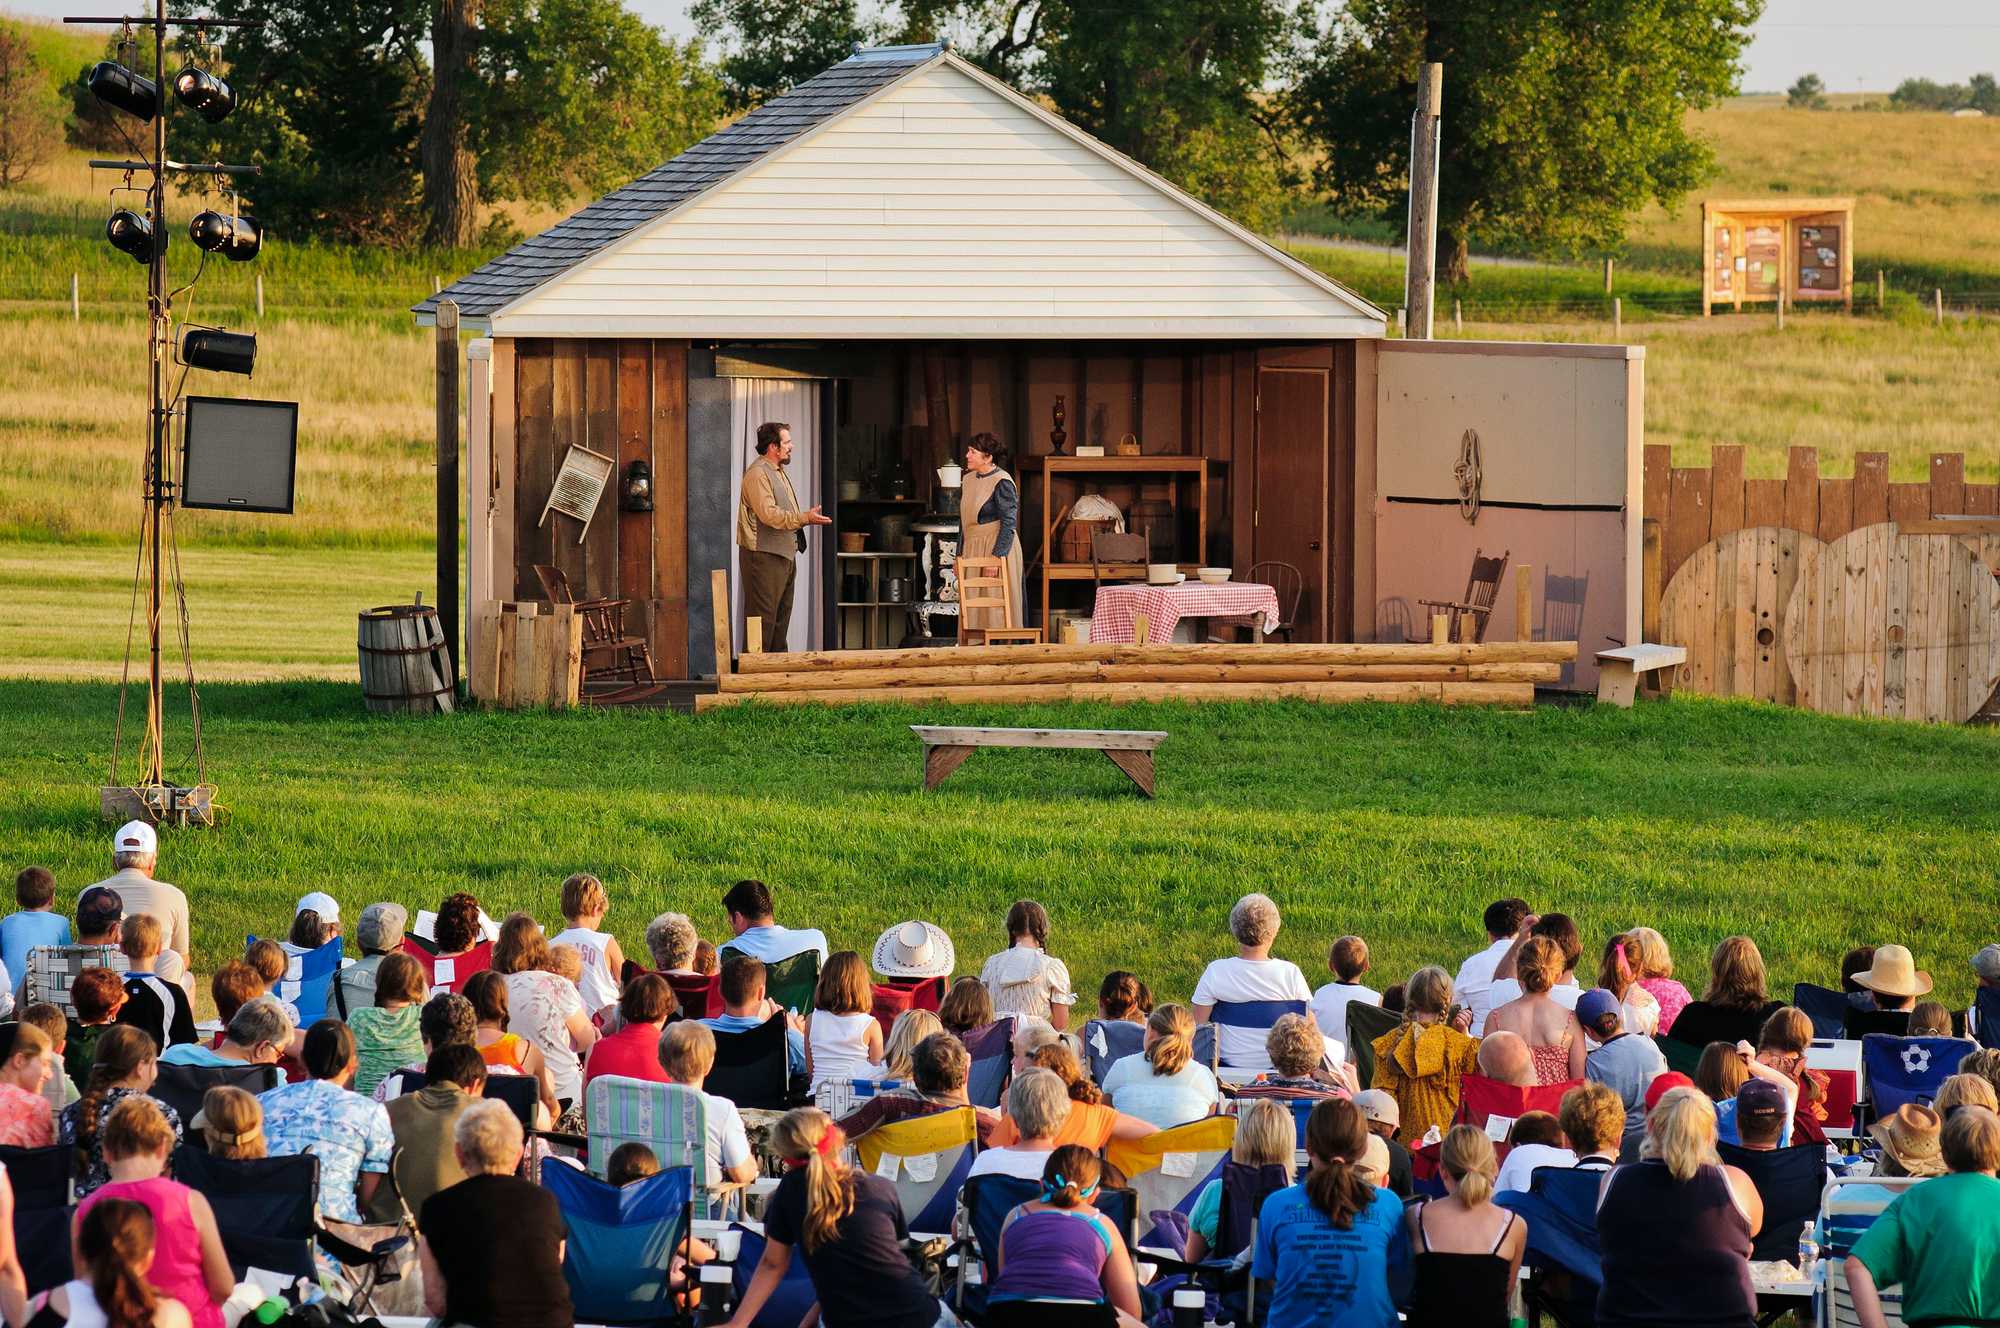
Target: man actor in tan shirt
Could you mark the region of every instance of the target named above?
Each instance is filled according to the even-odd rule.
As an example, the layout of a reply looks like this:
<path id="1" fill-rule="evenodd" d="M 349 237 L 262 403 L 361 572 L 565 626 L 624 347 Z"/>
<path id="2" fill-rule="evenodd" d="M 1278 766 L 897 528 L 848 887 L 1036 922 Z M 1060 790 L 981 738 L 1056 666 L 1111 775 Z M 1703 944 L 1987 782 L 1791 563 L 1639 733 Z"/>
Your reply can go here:
<path id="1" fill-rule="evenodd" d="M 757 458 L 743 475 L 736 533 L 746 618 L 761 618 L 763 649 L 778 652 L 787 650 L 787 631 L 792 613 L 797 554 L 805 549 L 804 527 L 832 523 L 816 506 L 800 511 L 795 491 L 783 470 L 792 456 L 793 445 L 789 427 L 783 423 L 769 422 L 759 425 L 756 436 Z"/>

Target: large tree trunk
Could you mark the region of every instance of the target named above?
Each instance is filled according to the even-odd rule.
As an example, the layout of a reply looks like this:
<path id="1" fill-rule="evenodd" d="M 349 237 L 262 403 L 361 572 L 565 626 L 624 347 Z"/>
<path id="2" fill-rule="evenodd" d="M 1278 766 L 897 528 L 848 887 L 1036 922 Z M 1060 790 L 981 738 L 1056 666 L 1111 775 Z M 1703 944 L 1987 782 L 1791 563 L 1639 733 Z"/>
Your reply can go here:
<path id="1" fill-rule="evenodd" d="M 1442 228 L 1438 269 L 1438 279 L 1445 285 L 1459 285 L 1467 280 L 1469 273 L 1469 233 L 1463 226 L 1447 225 Z"/>
<path id="2" fill-rule="evenodd" d="M 462 92 L 473 75 L 472 62 L 474 47 L 473 0 L 440 0 L 433 19 L 433 85 L 420 143 L 425 208 L 428 218 L 427 242 L 450 248 L 470 248 L 477 239 L 477 187 L 473 155 L 468 145 Z"/>

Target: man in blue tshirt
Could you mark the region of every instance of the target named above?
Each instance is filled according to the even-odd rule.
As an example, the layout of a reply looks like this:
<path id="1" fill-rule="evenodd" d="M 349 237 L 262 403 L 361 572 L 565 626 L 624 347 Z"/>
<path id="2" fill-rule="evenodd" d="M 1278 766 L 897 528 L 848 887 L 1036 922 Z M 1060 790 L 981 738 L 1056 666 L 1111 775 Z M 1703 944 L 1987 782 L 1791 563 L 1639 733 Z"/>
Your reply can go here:
<path id="1" fill-rule="evenodd" d="M 1411 1256 L 1402 1203 L 1392 1191 L 1375 1189 L 1372 1204 L 1354 1215 L 1350 1228 L 1342 1230 L 1310 1200 L 1302 1183 L 1270 1195 L 1261 1211 L 1251 1276 L 1273 1287 L 1265 1328 L 1397 1328 L 1396 1287 L 1407 1274 Z"/>
<path id="2" fill-rule="evenodd" d="M 724 960 L 731 954 L 741 954 L 770 964 L 794 957 L 809 950 L 816 951 L 823 965 L 830 952 L 824 934 L 816 929 L 792 929 L 777 925 L 774 920 L 774 904 L 768 887 L 758 880 L 737 881 L 723 898 L 723 905 L 733 936 L 718 947 Z"/>
<path id="3" fill-rule="evenodd" d="M 745 1033 L 761 1027 L 777 1010 L 766 998 L 766 966 L 757 959 L 732 955 L 722 966 L 720 989 L 726 1013 L 701 1020 L 717 1034 Z M 806 1071 L 804 1036 L 795 1019 L 788 1019 L 787 1034 L 789 1073 L 802 1076 Z"/>

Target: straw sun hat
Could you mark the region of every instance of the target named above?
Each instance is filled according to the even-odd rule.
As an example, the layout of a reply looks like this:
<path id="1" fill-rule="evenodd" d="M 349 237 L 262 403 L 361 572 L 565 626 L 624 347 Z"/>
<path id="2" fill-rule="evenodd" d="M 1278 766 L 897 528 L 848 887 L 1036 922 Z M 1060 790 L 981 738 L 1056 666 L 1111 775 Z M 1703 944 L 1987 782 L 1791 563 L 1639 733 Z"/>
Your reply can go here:
<path id="1" fill-rule="evenodd" d="M 954 947 L 948 935 L 939 927 L 929 922 L 913 920 L 891 927 L 879 936 L 873 949 L 871 966 L 877 974 L 887 978 L 921 978 L 950 977 L 955 965 Z"/>
<path id="2" fill-rule="evenodd" d="M 1852 982 L 1878 993 L 1899 998 L 1912 998 L 1928 994 L 1932 989 L 1932 978 L 1927 972 L 1916 970 L 1911 952 L 1905 946 L 1890 944 L 1876 948 L 1870 968 L 1852 975 Z"/>
<path id="3" fill-rule="evenodd" d="M 1941 1153 L 1941 1119 L 1934 1109 L 1915 1103 L 1906 1103 L 1894 1113 L 1869 1126 L 1868 1133 L 1899 1166 L 1907 1176 L 1925 1177 L 1942 1175 L 1946 1169 Z"/>

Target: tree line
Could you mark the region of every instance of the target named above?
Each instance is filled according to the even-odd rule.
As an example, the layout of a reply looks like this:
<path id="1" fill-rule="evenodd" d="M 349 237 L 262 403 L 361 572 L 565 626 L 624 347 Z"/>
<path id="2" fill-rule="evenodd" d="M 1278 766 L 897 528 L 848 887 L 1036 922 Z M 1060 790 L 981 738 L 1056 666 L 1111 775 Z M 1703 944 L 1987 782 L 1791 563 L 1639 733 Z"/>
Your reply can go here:
<path id="1" fill-rule="evenodd" d="M 177 151 L 262 164 L 247 201 L 279 233 L 388 245 L 470 246 L 505 238 L 479 227 L 485 205 L 512 199 L 558 206 L 599 194 L 657 165 L 735 116 L 835 64 L 859 45 L 950 40 L 960 55 L 1253 229 L 1272 230 L 1292 204 L 1321 198 L 1343 216 L 1403 219 L 1410 119 L 1421 64 L 1440 60 L 1447 70 L 1439 210 L 1441 276 L 1460 281 L 1473 242 L 1558 254 L 1615 249 L 1631 213 L 1652 201 L 1671 205 L 1712 173 L 1711 148 L 1685 128 L 1686 113 L 1732 94 L 1759 0 L 1350 0 L 1335 9 L 1311 0 L 891 0 L 694 0 L 699 39 L 676 42 L 611 0 L 212 0 L 210 13 L 265 16 L 263 29 L 225 30 L 201 53 L 224 69 L 242 99 L 239 112 Z"/>

